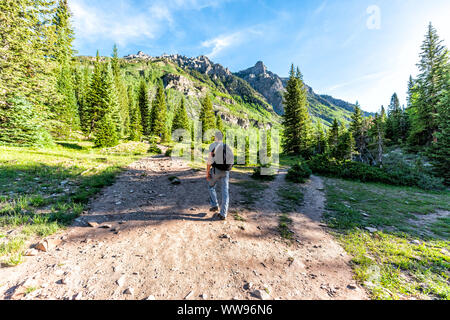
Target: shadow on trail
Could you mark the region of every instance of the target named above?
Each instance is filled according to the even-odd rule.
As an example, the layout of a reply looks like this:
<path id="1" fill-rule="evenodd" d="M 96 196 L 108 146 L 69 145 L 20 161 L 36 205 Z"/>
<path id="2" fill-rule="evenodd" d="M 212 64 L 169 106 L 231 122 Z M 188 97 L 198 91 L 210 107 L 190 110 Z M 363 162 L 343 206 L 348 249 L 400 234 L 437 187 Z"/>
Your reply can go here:
<path id="1" fill-rule="evenodd" d="M 122 234 L 134 228 L 156 227 L 161 225 L 178 221 L 190 221 L 202 223 L 215 223 L 219 224 L 222 222 L 209 211 L 209 194 L 204 170 L 186 168 L 182 170 L 171 170 L 169 166 L 169 158 L 162 156 L 153 157 L 148 161 L 156 161 L 156 168 L 159 163 L 165 160 L 168 167 L 161 169 L 163 171 L 152 170 L 144 166 L 140 169 L 138 164 L 136 169 L 131 169 L 121 174 L 113 185 L 103 189 L 90 203 L 89 213 L 80 216 L 81 222 L 73 225 L 79 227 L 85 227 L 87 235 L 77 235 L 77 238 L 98 237 L 114 234 L 114 229 L 119 229 Z M 239 172 L 231 172 L 230 179 L 230 198 L 229 215 L 227 221 L 230 225 L 237 225 L 241 221 L 235 221 L 233 216 L 235 212 L 246 216 L 246 223 L 258 224 L 257 217 L 274 213 L 258 208 L 257 214 L 251 210 L 246 210 L 241 207 L 249 191 L 237 183 L 245 180 L 256 184 L 260 182 L 254 180 L 247 174 Z M 251 239 L 277 236 L 278 232 L 276 228 L 266 228 L 253 233 L 249 231 L 236 233 L 241 237 Z M 113 225 L 111 229 L 92 228 L 87 224 L 91 222 Z M 174 176 L 178 177 L 182 182 L 178 185 L 173 185 L 169 178 Z M 221 204 L 221 188 L 219 182 L 217 189 L 219 204 Z M 68 241 L 78 239 L 69 237 Z M 259 188 L 254 191 L 259 192 Z"/>

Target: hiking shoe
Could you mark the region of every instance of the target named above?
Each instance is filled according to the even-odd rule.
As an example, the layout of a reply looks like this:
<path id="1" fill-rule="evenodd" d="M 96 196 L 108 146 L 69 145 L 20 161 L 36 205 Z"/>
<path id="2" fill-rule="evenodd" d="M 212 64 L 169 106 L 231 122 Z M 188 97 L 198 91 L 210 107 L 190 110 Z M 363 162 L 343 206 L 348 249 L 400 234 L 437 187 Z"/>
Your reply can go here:
<path id="1" fill-rule="evenodd" d="M 226 217 L 220 214 L 218 214 L 218 215 L 221 221 L 222 220 L 226 220 Z"/>
<path id="2" fill-rule="evenodd" d="M 216 207 L 211 207 L 210 210 L 210 212 L 218 212 L 219 211 L 219 207 L 215 206 Z"/>

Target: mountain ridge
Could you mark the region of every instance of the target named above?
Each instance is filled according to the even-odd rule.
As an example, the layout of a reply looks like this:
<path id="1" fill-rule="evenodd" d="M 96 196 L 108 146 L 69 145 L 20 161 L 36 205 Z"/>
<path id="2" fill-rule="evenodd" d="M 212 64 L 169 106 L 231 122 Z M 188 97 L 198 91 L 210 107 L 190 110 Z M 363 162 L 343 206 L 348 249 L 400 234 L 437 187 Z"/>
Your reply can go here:
<path id="1" fill-rule="evenodd" d="M 189 57 L 178 54 L 169 55 L 165 54 L 158 57 L 153 57 L 140 51 L 138 53 L 125 56 L 123 59 L 128 60 L 150 60 L 155 61 L 159 59 L 170 61 L 193 76 L 198 77 L 198 73 L 209 78 L 223 92 L 229 94 L 236 99 L 242 98 L 245 103 L 262 106 L 266 111 L 280 115 L 284 114 L 283 100 L 283 96 L 288 78 L 283 78 L 272 72 L 265 65 L 263 61 L 258 61 L 254 66 L 238 72 L 234 73 L 222 65 L 214 62 L 204 55 L 196 57 Z M 314 120 L 321 119 L 323 123 L 330 126 L 335 117 L 348 123 L 356 105 L 345 101 L 325 94 L 316 94 L 311 87 L 305 84 L 307 91 L 309 106 L 309 110 Z M 364 111 L 366 117 L 372 114 Z"/>
<path id="2" fill-rule="evenodd" d="M 254 66 L 236 73 L 234 74 L 244 79 L 266 98 L 273 106 L 276 111 L 280 115 L 284 113 L 283 98 L 283 92 L 284 92 L 289 78 L 281 77 L 274 73 L 268 70 L 262 61 L 258 61 Z M 315 93 L 311 86 L 305 84 L 308 96 L 308 101 L 312 107 L 318 103 L 330 107 L 339 107 L 353 113 L 356 105 L 343 100 L 335 98 L 329 95 Z M 366 116 L 372 115 L 371 113 L 363 111 Z"/>

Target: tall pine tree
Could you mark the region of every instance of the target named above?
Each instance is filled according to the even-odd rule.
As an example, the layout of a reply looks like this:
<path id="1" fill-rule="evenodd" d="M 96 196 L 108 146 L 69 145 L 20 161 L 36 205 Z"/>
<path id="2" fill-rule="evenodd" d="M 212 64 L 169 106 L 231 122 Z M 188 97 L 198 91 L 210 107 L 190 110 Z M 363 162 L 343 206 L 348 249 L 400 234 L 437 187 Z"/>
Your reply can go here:
<path id="1" fill-rule="evenodd" d="M 398 97 L 396 93 L 394 93 L 391 98 L 390 106 L 389 104 L 388 109 L 388 115 L 386 123 L 385 134 L 386 138 L 393 144 L 397 144 L 402 141 L 401 126 L 403 114 Z"/>
<path id="2" fill-rule="evenodd" d="M 335 157 L 336 159 L 336 149 L 338 145 L 340 132 L 339 131 L 339 125 L 337 120 L 336 117 L 333 121 L 332 126 L 328 132 L 328 144 L 331 157 Z"/>
<path id="3" fill-rule="evenodd" d="M 161 83 L 158 83 L 156 95 L 154 99 L 150 116 L 150 129 L 151 135 L 157 136 L 161 138 L 161 141 L 168 141 L 169 137 L 167 125 L 167 113 L 166 98 L 165 94 L 164 89 Z"/>
<path id="4" fill-rule="evenodd" d="M 86 103 L 82 125 L 83 132 L 89 137 L 97 130 L 98 124 L 108 114 L 108 121 L 112 121 L 114 124 L 115 134 L 117 134 L 116 122 L 112 117 L 117 110 L 117 100 L 115 93 L 114 82 L 113 82 L 111 69 L 109 63 L 106 65 L 100 62 L 100 57 L 98 51 L 94 69 L 94 70 L 86 99 Z M 102 124 L 102 128 L 111 128 L 111 126 L 103 121 Z"/>
<path id="5" fill-rule="evenodd" d="M 300 155 L 304 157 L 308 157 L 311 155 L 312 137 L 312 124 L 307 107 L 307 94 L 300 71 L 295 72 L 294 66 L 292 65 L 289 78 L 284 96 L 285 113 L 283 117 L 283 125 L 284 129 L 283 140 L 283 149 L 285 153 Z"/>
<path id="6" fill-rule="evenodd" d="M 33 132 L 47 130 L 43 128 L 48 126 L 49 111 L 48 106 L 57 102 L 55 98 L 57 96 L 55 71 L 58 65 L 52 58 L 54 50 L 54 26 L 50 25 L 54 13 L 55 1 L 51 0 L 21 0 L 19 1 L 0 1 L 0 126 L 10 126 L 7 131 L 16 132 L 17 142 L 23 141 L 25 136 L 29 136 L 29 142 L 36 141 Z M 25 117 L 32 116 L 27 123 L 38 124 L 37 131 L 31 130 L 29 125 L 22 126 L 18 120 L 22 118 L 21 110 L 34 110 Z M 10 143 L 14 141 L 4 141 Z"/>
<path id="7" fill-rule="evenodd" d="M 74 32 L 70 22 L 71 17 L 71 13 L 68 5 L 67 0 L 58 0 L 58 4 L 55 15 L 53 19 L 53 24 L 55 27 L 55 45 L 54 49 L 55 59 L 61 64 L 63 64 L 71 59 L 74 53 L 73 45 L 74 37 Z"/>
<path id="8" fill-rule="evenodd" d="M 118 50 L 117 45 L 114 45 L 111 63 L 112 72 L 114 77 L 114 83 L 116 90 L 117 98 L 118 102 L 118 106 L 120 117 L 120 133 L 122 136 L 126 136 L 129 134 L 130 118 L 129 116 L 130 114 L 127 88 L 123 79 L 123 76 L 120 67 L 120 62 L 118 54 Z"/>
<path id="9" fill-rule="evenodd" d="M 132 86 L 128 87 L 128 98 L 130 114 L 129 116 L 130 120 L 129 139 L 132 141 L 140 141 L 142 137 L 143 131 L 142 125 L 141 114 L 140 109 L 136 102 L 136 100 L 134 97 L 134 91 L 132 87 L 130 87 Z"/>
<path id="10" fill-rule="evenodd" d="M 105 89 L 106 94 L 105 98 L 108 99 L 108 103 L 109 107 L 108 112 L 112 121 L 113 121 L 116 132 L 118 139 L 122 138 L 123 129 L 123 125 L 122 116 L 118 99 L 118 95 L 117 90 L 114 79 L 114 75 L 110 61 L 107 61 L 104 69 L 103 82 Z"/>
<path id="11" fill-rule="evenodd" d="M 350 130 L 353 136 L 353 138 L 355 142 L 355 148 L 357 152 L 357 156 L 362 163 L 362 157 L 364 145 L 364 135 L 362 111 L 357 101 L 354 112 L 351 118 L 353 120 L 352 121 L 350 125 Z"/>
<path id="12" fill-rule="evenodd" d="M 189 131 L 190 127 L 189 126 L 189 120 L 186 108 L 184 98 L 182 98 L 180 104 L 180 105 L 176 111 L 172 124 L 172 132 L 179 129 L 183 129 Z"/>
<path id="13" fill-rule="evenodd" d="M 88 66 L 84 65 L 75 69 L 74 78 L 74 85 L 75 97 L 77 102 L 77 106 L 79 118 L 80 126 L 83 131 L 83 125 L 88 121 L 84 118 L 89 114 L 85 113 L 88 91 L 89 93 L 90 79 L 90 70 Z"/>
<path id="14" fill-rule="evenodd" d="M 315 133 L 315 154 L 322 154 L 326 152 L 328 148 L 328 144 L 325 131 L 321 122 L 322 121 L 317 121 L 317 123 Z"/>
<path id="15" fill-rule="evenodd" d="M 151 135 L 151 122 L 150 117 L 151 109 L 149 97 L 148 92 L 148 88 L 144 79 L 141 79 L 140 86 L 139 84 L 138 99 L 138 106 L 140 110 L 142 126 L 143 128 L 143 134 L 147 136 Z"/>
<path id="16" fill-rule="evenodd" d="M 22 96 L 35 105 L 35 110 L 42 114 L 46 112 L 45 104 L 52 103 L 55 92 L 56 79 L 54 75 L 55 64 L 51 62 L 50 58 L 54 51 L 54 27 L 50 23 L 54 9 L 54 1 L 50 0 L 35 1 L 31 0 L 22 0 L 18 1 L 0 1 L 0 107 L 7 105 L 7 98 Z"/>
<path id="17" fill-rule="evenodd" d="M 221 116 L 218 114 L 216 117 L 216 129 L 220 131 L 224 134 L 225 134 L 224 130 L 224 126 Z"/>
<path id="18" fill-rule="evenodd" d="M 446 87 L 444 90 L 444 94 L 438 104 L 438 115 L 436 119 L 437 125 L 437 131 L 435 134 L 430 154 L 433 162 L 435 174 L 440 177 L 443 177 L 445 184 L 450 185 L 450 109 L 450 66 L 447 66 L 446 83 Z"/>
<path id="19" fill-rule="evenodd" d="M 52 112 L 51 119 L 52 117 L 53 130 L 57 136 L 74 129 L 79 129 L 80 122 L 79 113 L 73 79 L 72 70 L 68 61 L 63 61 L 58 73 L 56 86 L 58 94 L 58 101 L 54 103 L 50 109 Z"/>
<path id="20" fill-rule="evenodd" d="M 421 47 L 420 60 L 418 66 L 420 73 L 414 87 L 410 89 L 415 97 L 411 102 L 411 132 L 409 138 L 410 144 L 418 144 L 424 146 L 430 146 L 434 139 L 438 130 L 438 124 L 437 120 L 439 103 L 444 99 L 445 91 L 447 66 L 449 62 L 448 51 L 440 39 L 435 29 L 430 22 L 425 39 Z"/>
<path id="21" fill-rule="evenodd" d="M 213 108 L 212 102 L 208 94 L 207 94 L 201 103 L 200 118 L 200 119 L 202 126 L 202 130 L 203 134 L 209 130 L 217 128 L 216 127 L 216 120 Z M 206 139 L 205 143 L 206 142 L 208 142 L 212 139 Z"/>

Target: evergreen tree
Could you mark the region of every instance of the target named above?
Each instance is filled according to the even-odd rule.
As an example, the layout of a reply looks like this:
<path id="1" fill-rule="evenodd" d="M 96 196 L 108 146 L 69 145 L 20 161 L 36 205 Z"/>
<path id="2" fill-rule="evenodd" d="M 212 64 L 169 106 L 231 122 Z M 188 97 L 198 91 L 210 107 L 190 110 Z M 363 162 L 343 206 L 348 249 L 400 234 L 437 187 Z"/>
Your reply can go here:
<path id="1" fill-rule="evenodd" d="M 140 109 L 135 100 L 132 87 L 130 86 L 128 89 L 128 100 L 130 104 L 129 111 L 130 109 L 130 128 L 129 139 L 132 141 L 140 141 L 142 137 L 143 130 L 142 125 Z"/>
<path id="2" fill-rule="evenodd" d="M 382 104 L 380 114 L 380 118 L 383 123 L 385 123 L 387 118 L 385 109 L 383 105 Z"/>
<path id="3" fill-rule="evenodd" d="M 216 120 L 213 108 L 212 102 L 208 94 L 207 94 L 201 103 L 200 118 L 200 120 L 202 124 L 202 132 L 204 133 L 209 130 L 211 129 L 215 129 L 216 127 Z M 209 140 L 208 140 L 204 142 L 209 142 Z"/>
<path id="4" fill-rule="evenodd" d="M 321 122 L 322 121 L 318 121 L 317 123 L 315 135 L 315 154 L 322 154 L 328 151 L 328 145 L 325 131 Z"/>
<path id="5" fill-rule="evenodd" d="M 376 113 L 371 126 L 369 130 L 370 141 L 369 145 L 369 149 L 371 153 L 375 155 L 375 159 L 374 163 L 382 167 L 383 163 L 383 156 L 385 140 L 385 120 L 382 115 L 383 108 L 382 106 L 381 114 Z"/>
<path id="6" fill-rule="evenodd" d="M 115 84 L 114 77 L 110 61 L 107 61 L 104 69 L 103 76 L 104 93 L 106 94 L 105 99 L 107 99 L 108 107 L 108 111 L 116 129 L 116 133 L 119 140 L 122 138 L 123 127 L 122 116 L 118 99 L 117 90 Z"/>
<path id="7" fill-rule="evenodd" d="M 425 39 L 421 47 L 420 61 L 417 66 L 418 66 L 420 73 L 416 82 L 416 86 L 410 89 L 415 97 L 411 103 L 411 131 L 409 139 L 410 143 L 429 146 L 432 142 L 438 129 L 437 114 L 438 116 L 438 105 L 443 98 L 446 78 L 445 75 L 447 66 L 449 61 L 447 48 L 442 44 L 442 40 L 440 40 L 436 30 L 430 22 Z"/>
<path id="8" fill-rule="evenodd" d="M 185 106 L 185 102 L 183 98 L 182 97 L 180 105 L 175 114 L 172 124 L 172 132 L 179 129 L 190 130 L 189 121 L 188 115 Z"/>
<path id="9" fill-rule="evenodd" d="M 120 66 L 118 54 L 118 48 L 116 44 L 114 44 L 113 49 L 112 57 L 111 62 L 111 67 L 115 78 L 120 76 Z"/>
<path id="10" fill-rule="evenodd" d="M 7 100 L 6 105 L 0 108 L 0 143 L 11 144 L 19 146 L 44 146 L 53 144 L 51 137 L 42 125 L 42 119 L 31 104 L 26 101 L 22 98 L 11 98 Z"/>
<path id="11" fill-rule="evenodd" d="M 117 45 L 114 45 L 111 63 L 112 72 L 114 77 L 114 83 L 116 91 L 119 109 L 120 119 L 121 135 L 126 137 L 129 133 L 130 119 L 130 114 L 128 97 L 127 88 L 124 82 L 122 73 L 120 67 L 120 63 L 118 55 L 118 50 Z"/>
<path id="12" fill-rule="evenodd" d="M 143 128 L 143 134 L 147 136 L 151 135 L 151 125 L 150 114 L 151 110 L 149 97 L 148 94 L 148 88 L 144 80 L 142 78 L 139 86 L 138 101 L 138 106 L 140 110 L 142 126 Z"/>
<path id="13" fill-rule="evenodd" d="M 339 160 L 352 160 L 353 158 L 355 146 L 355 141 L 352 132 L 349 130 L 345 130 L 340 133 L 338 144 L 335 151 L 335 158 Z"/>
<path id="14" fill-rule="evenodd" d="M 101 119 L 97 124 L 95 131 L 95 138 L 94 142 L 97 147 L 112 147 L 118 144 L 118 139 L 116 127 L 114 122 L 111 118 L 109 113 L 104 116 Z"/>
<path id="15" fill-rule="evenodd" d="M 408 82 L 407 100 L 407 108 L 409 108 L 412 106 L 414 99 L 413 94 L 414 96 L 414 88 L 415 84 L 413 79 L 411 75 L 410 76 Z"/>
<path id="16" fill-rule="evenodd" d="M 400 142 L 402 138 L 401 130 L 401 126 L 403 114 L 398 97 L 396 93 L 394 93 L 391 99 L 390 104 L 388 108 L 388 117 L 386 123 L 386 131 L 385 136 L 392 144 L 396 144 Z"/>
<path id="17" fill-rule="evenodd" d="M 111 68 L 108 62 L 106 66 L 101 63 L 99 54 L 97 51 L 97 57 L 86 101 L 86 106 L 84 113 L 82 127 L 83 132 L 89 136 L 96 131 L 98 122 L 104 118 L 109 113 L 109 117 L 108 121 L 113 121 L 116 136 L 117 134 L 117 121 L 111 118 L 117 111 L 117 99 L 113 82 Z M 103 128 L 110 128 L 109 123 L 106 127 L 105 121 L 102 122 Z"/>
<path id="18" fill-rule="evenodd" d="M 410 129 L 410 119 L 405 107 L 403 107 L 401 111 L 401 115 L 399 121 L 399 132 L 400 138 L 402 143 L 405 143 L 407 141 Z"/>
<path id="19" fill-rule="evenodd" d="M 361 109 L 358 102 L 356 102 L 355 110 L 352 116 L 352 121 L 350 125 L 350 132 L 352 133 L 355 144 L 355 149 L 357 152 L 356 156 L 360 162 L 364 162 L 364 158 L 366 150 L 366 138 L 364 124 Z"/>
<path id="20" fill-rule="evenodd" d="M 57 65 L 49 59 L 54 49 L 54 43 L 51 39 L 55 29 L 49 24 L 54 10 L 54 0 L 21 0 L 19 1 L 0 1 L 0 108 L 5 108 L 12 111 L 6 99 L 21 96 L 34 105 L 34 110 L 43 116 L 43 122 L 48 111 L 46 106 L 53 103 L 55 95 L 56 79 L 54 71 Z M 16 117 L 16 115 L 8 114 L 8 116 Z"/>
<path id="21" fill-rule="evenodd" d="M 217 130 L 218 130 L 225 134 L 224 129 L 224 127 L 222 119 L 219 114 L 216 117 L 216 126 Z"/>
<path id="22" fill-rule="evenodd" d="M 444 95 L 438 105 L 438 115 L 436 120 L 439 128 L 435 134 L 435 139 L 432 145 L 431 152 L 431 156 L 433 163 L 436 176 L 444 178 L 445 184 L 450 185 L 450 110 L 450 67 L 447 68 L 447 84 Z"/>
<path id="23" fill-rule="evenodd" d="M 339 133 L 340 135 L 339 129 L 339 125 L 337 120 L 336 117 L 333 121 L 333 122 L 332 126 L 328 132 L 328 143 L 330 154 L 332 157 L 336 157 L 336 150 L 339 140 Z"/>
<path id="24" fill-rule="evenodd" d="M 52 21 L 52 25 L 54 32 L 48 41 L 54 41 L 54 45 L 49 48 L 49 54 L 56 61 L 59 66 L 55 68 L 56 88 L 56 94 L 50 108 L 53 130 L 55 134 L 60 136 L 65 133 L 74 129 L 78 129 L 80 120 L 78 111 L 72 74 L 72 59 L 74 52 L 73 48 L 74 32 L 71 25 L 71 14 L 66 0 L 58 0 L 58 4 L 55 11 Z"/>
<path id="25" fill-rule="evenodd" d="M 164 89 L 162 85 L 158 83 L 156 95 L 154 99 L 152 108 L 150 116 L 150 129 L 151 135 L 158 136 L 161 138 L 161 141 L 168 141 L 169 135 L 167 125 L 167 112 L 166 99 Z"/>
<path id="26" fill-rule="evenodd" d="M 79 128 L 80 122 L 79 114 L 73 81 L 72 72 L 68 62 L 66 61 L 61 65 L 57 80 L 57 91 L 59 95 L 58 100 L 51 108 L 52 113 L 51 117 L 53 120 L 53 129 L 57 131 L 57 134 Z"/>
<path id="27" fill-rule="evenodd" d="M 311 155 L 312 135 L 312 131 L 311 127 L 312 123 L 307 108 L 307 95 L 300 71 L 297 68 L 297 72 L 294 71 L 294 66 L 292 65 L 289 78 L 284 96 L 285 113 L 283 117 L 283 125 L 284 129 L 283 140 L 283 149 L 285 153 L 301 155 L 306 158 Z"/>
<path id="28" fill-rule="evenodd" d="M 89 93 L 90 79 L 90 71 L 88 66 L 84 66 L 81 68 L 76 68 L 73 76 L 74 80 L 74 91 L 77 104 L 77 108 L 79 117 L 80 127 L 82 128 L 87 121 L 85 116 L 89 116 L 85 113 L 88 91 Z"/>
<path id="29" fill-rule="evenodd" d="M 58 4 L 55 15 L 53 19 L 53 24 L 55 28 L 55 59 L 61 64 L 63 64 L 71 59 L 74 53 L 73 46 L 74 36 L 74 32 L 70 22 L 71 17 L 71 13 L 68 5 L 67 0 L 58 0 Z"/>

